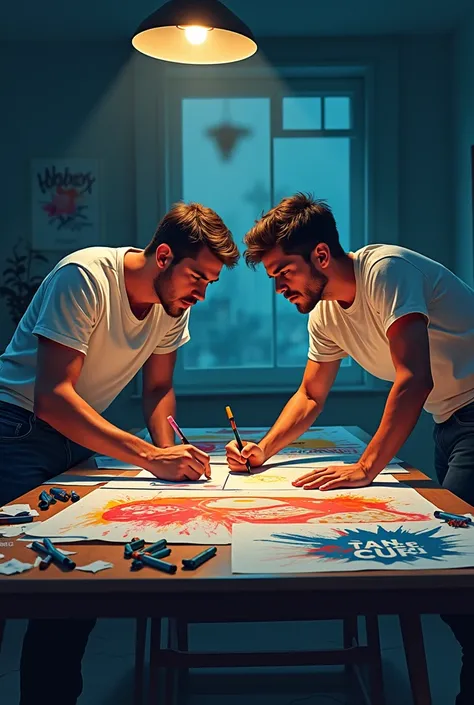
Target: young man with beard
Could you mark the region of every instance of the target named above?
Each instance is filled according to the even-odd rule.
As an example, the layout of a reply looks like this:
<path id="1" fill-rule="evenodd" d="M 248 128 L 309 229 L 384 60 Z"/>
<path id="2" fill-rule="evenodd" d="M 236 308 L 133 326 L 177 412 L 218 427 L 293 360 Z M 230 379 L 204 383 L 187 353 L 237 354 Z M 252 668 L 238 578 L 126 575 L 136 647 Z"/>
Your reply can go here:
<path id="1" fill-rule="evenodd" d="M 309 357 L 300 388 L 290 400 L 271 430 L 258 444 L 246 443 L 241 454 L 234 441 L 227 446 L 228 461 L 232 470 L 245 470 L 246 459 L 254 466 L 260 465 L 307 430 L 320 414 L 338 371 L 341 359 L 349 355 L 372 375 L 393 382 L 378 430 L 357 463 L 312 470 L 294 483 L 299 488 L 328 490 L 343 487 L 362 487 L 368 485 L 397 453 L 410 434 L 424 408 L 434 416 L 435 467 L 441 486 L 474 505 L 474 291 L 442 265 L 405 248 L 388 245 L 369 245 L 353 253 L 345 253 L 341 247 L 334 217 L 326 203 L 298 194 L 285 199 L 262 218 L 246 236 L 246 262 L 253 266 L 262 261 L 269 276 L 274 279 L 276 291 L 284 295 L 302 313 L 309 313 Z M 472 617 L 449 616 L 445 618 L 463 648 L 461 690 L 455 705 L 472 705 L 474 701 L 474 622 Z"/>
<path id="2" fill-rule="evenodd" d="M 175 444 L 174 434 L 166 419 L 175 412 L 173 374 L 178 348 L 189 340 L 188 323 L 191 306 L 204 299 L 208 285 L 217 281 L 223 266 L 234 267 L 240 255 L 229 231 L 215 212 L 198 204 L 178 204 L 163 218 L 150 244 L 143 250 L 131 247 L 92 247 L 66 256 L 43 281 L 0 359 L 0 507 L 97 452 L 140 466 L 167 481 L 197 480 L 203 474 L 209 474 L 209 456 L 193 446 Z M 47 638 L 49 663 L 66 679 L 65 686 L 48 688 L 49 705 L 74 705 L 82 690 L 81 661 L 94 620 L 35 620 L 30 622 L 24 642 L 21 665 L 21 705 L 32 705 L 38 701 L 38 684 L 44 681 L 44 661 L 40 658 Z M 101 414 L 143 367 L 143 410 L 153 445 L 109 423 Z"/>

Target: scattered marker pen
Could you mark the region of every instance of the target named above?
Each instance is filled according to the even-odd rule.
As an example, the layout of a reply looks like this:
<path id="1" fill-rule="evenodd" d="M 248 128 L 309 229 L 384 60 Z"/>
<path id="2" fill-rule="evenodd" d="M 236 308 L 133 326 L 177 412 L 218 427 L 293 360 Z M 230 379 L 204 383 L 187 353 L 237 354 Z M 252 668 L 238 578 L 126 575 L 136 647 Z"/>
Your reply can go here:
<path id="1" fill-rule="evenodd" d="M 183 568 L 190 570 L 194 570 L 207 561 L 216 555 L 217 551 L 217 547 L 210 547 L 190 559 L 182 559 Z"/>
<path id="2" fill-rule="evenodd" d="M 140 555 L 139 559 L 135 559 L 134 563 L 141 563 L 150 567 L 152 567 L 166 573 L 173 574 L 177 572 L 177 566 L 173 564 L 163 561 L 153 556 L 152 556 L 145 553 Z M 142 566 L 135 565 L 133 569 L 138 569 Z"/>
<path id="3" fill-rule="evenodd" d="M 76 563 L 71 559 L 67 556 L 65 556 L 62 552 L 55 548 L 50 539 L 44 538 L 43 542 L 45 547 L 54 560 L 58 562 L 64 567 L 72 570 L 76 567 Z"/>
<path id="4" fill-rule="evenodd" d="M 73 490 L 71 493 L 70 497 L 72 502 L 74 503 L 80 500 L 80 496 Z"/>
<path id="5" fill-rule="evenodd" d="M 442 511 L 436 510 L 434 513 L 435 518 L 441 519 L 447 521 L 460 521 L 464 523 L 471 524 L 472 520 L 470 517 Z"/>
<path id="6" fill-rule="evenodd" d="M 67 502 L 69 500 L 70 496 L 66 491 L 60 488 L 50 488 L 50 493 L 54 498 L 58 499 L 63 502 Z"/>
<path id="7" fill-rule="evenodd" d="M 44 491 L 42 491 L 39 496 L 39 502 L 38 507 L 43 511 L 48 509 L 51 505 L 56 503 L 56 499 L 49 494 L 48 492 Z"/>
<path id="8" fill-rule="evenodd" d="M 153 554 L 158 551 L 160 551 L 167 547 L 167 543 L 166 539 L 161 539 L 143 550 L 144 553 Z"/>
<path id="9" fill-rule="evenodd" d="M 137 560 L 141 560 L 142 555 L 148 555 L 154 558 L 161 559 L 166 557 L 171 554 L 171 549 L 167 548 L 162 549 L 154 552 L 152 554 L 148 552 L 135 551 L 131 554 L 131 558 Z"/>
<path id="10" fill-rule="evenodd" d="M 48 553 L 39 565 L 39 569 L 42 571 L 48 568 L 51 563 L 52 563 L 53 557 L 50 553 Z"/>
<path id="11" fill-rule="evenodd" d="M 124 549 L 124 558 L 131 558 L 133 553 L 142 549 L 145 545 L 144 539 L 135 538 L 134 537 L 130 543 L 125 544 Z"/>

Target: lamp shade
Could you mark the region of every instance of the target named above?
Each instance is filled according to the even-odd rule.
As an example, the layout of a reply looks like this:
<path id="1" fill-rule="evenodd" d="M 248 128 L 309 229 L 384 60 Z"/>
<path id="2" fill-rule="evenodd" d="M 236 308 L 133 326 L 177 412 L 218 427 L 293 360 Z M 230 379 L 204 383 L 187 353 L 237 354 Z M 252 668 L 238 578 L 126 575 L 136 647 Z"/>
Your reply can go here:
<path id="1" fill-rule="evenodd" d="M 235 62 L 249 57 L 257 51 L 257 45 L 250 29 L 232 12 L 218 0 L 170 0 L 143 21 L 137 30 L 132 40 L 133 46 L 142 53 L 155 58 L 173 62 L 189 64 L 218 64 Z"/>

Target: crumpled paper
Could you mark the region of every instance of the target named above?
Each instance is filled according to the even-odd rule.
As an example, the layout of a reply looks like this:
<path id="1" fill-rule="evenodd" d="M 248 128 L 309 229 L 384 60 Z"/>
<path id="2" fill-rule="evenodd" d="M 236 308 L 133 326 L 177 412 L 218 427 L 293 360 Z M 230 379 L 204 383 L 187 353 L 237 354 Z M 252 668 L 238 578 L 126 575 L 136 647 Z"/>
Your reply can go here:
<path id="1" fill-rule="evenodd" d="M 14 558 L 0 564 L 0 574 L 5 575 L 10 575 L 18 573 L 22 573 L 32 568 L 34 564 L 28 563 L 24 563 Z"/>
<path id="2" fill-rule="evenodd" d="M 82 571 L 95 573 L 113 567 L 112 563 L 100 560 L 91 563 L 85 566 L 76 567 L 76 570 L 80 570 Z"/>

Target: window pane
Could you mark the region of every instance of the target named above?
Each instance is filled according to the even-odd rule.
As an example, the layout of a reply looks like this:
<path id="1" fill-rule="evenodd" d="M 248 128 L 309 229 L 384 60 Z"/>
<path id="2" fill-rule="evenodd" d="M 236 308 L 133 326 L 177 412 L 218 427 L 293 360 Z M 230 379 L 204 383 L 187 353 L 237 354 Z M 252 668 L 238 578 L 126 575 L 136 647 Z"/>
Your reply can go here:
<path id="1" fill-rule="evenodd" d="M 351 129 L 351 101 L 349 97 L 325 97 L 325 106 L 324 129 Z"/>
<path id="2" fill-rule="evenodd" d="M 239 248 L 242 252 L 242 238 L 262 211 L 270 208 L 270 102 L 268 98 L 192 99 L 182 100 L 183 134 L 183 197 L 185 201 L 195 200 L 216 210 L 233 233 Z M 240 367 L 273 367 L 273 355 L 272 287 L 263 270 L 252 272 L 242 260 L 232 272 L 224 268 L 219 282 L 208 287 L 206 301 L 196 305 L 191 312 L 191 342 L 183 347 L 184 368 L 193 369 Z"/>
<path id="3" fill-rule="evenodd" d="M 341 243 L 344 249 L 350 250 L 350 138 L 324 138 L 320 137 L 308 138 L 275 138 L 274 143 L 274 186 L 277 201 L 284 197 L 300 191 L 312 193 L 315 197 L 326 200 L 332 209 L 337 223 Z M 295 307 L 280 295 L 277 295 L 277 314 L 276 324 L 277 332 L 277 365 L 281 367 L 305 365 L 308 346 L 307 316 L 299 313 Z"/>
<path id="4" fill-rule="evenodd" d="M 321 120 L 321 98 L 317 97 L 285 97 L 283 100 L 283 129 L 294 130 L 316 130 L 321 129 L 322 125 Z"/>

